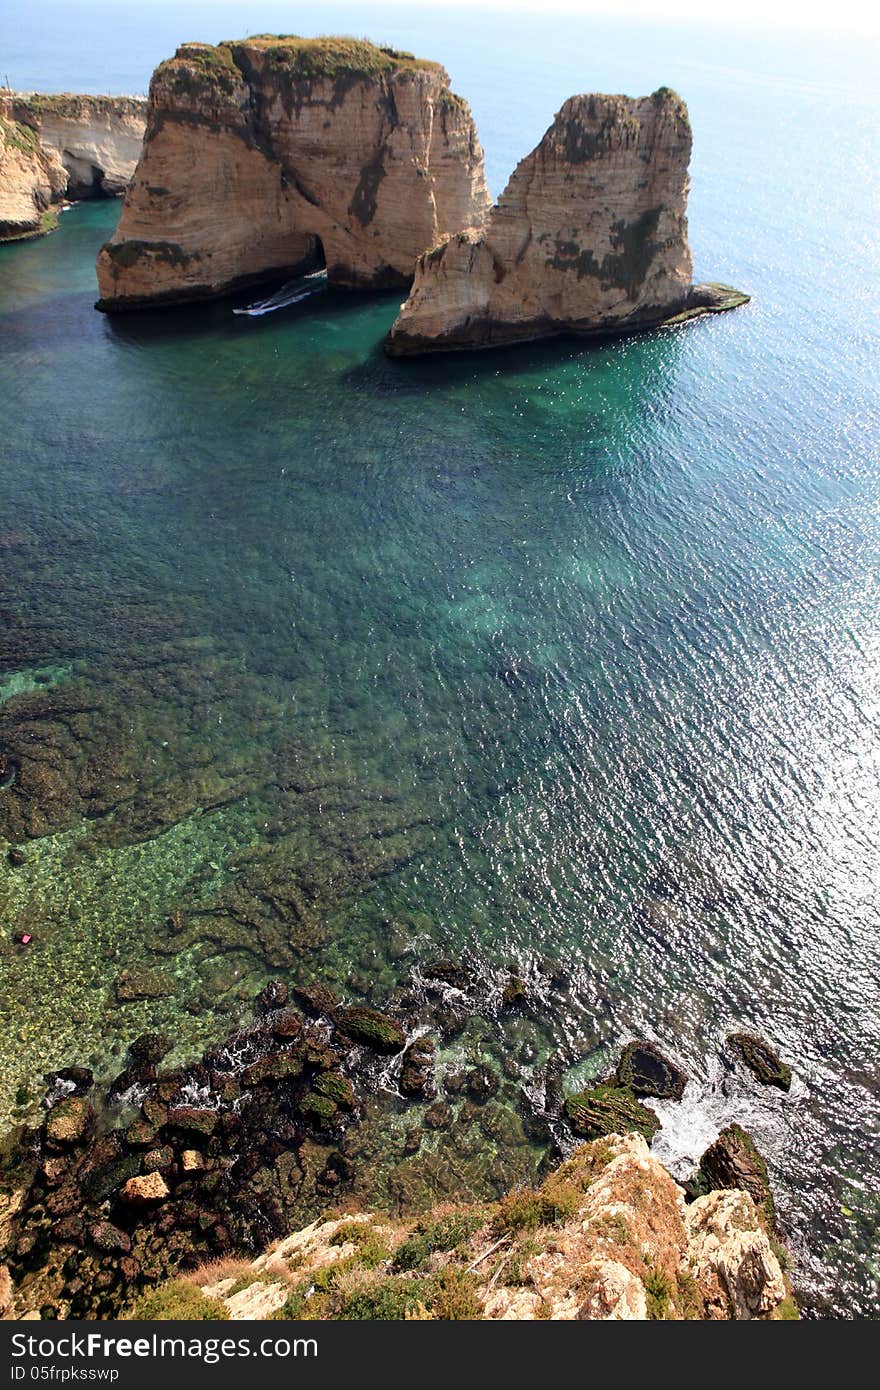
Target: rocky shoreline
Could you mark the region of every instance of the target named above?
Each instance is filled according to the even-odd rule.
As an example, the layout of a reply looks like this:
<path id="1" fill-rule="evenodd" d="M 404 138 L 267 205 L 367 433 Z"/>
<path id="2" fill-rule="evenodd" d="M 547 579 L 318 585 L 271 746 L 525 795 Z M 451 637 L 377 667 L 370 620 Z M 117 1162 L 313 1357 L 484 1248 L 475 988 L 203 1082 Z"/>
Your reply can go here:
<path id="1" fill-rule="evenodd" d="M 323 985 L 292 989 L 273 979 L 257 998 L 252 1021 L 188 1066 L 162 1069 L 170 1040 L 148 1033 L 130 1045 L 126 1068 L 105 1088 L 86 1067 L 72 1066 L 48 1075 L 43 1120 L 36 1129 L 22 1125 L 4 1140 L 0 1165 L 0 1243 L 8 1287 L 5 1317 L 114 1317 L 174 1278 L 217 1260 L 249 1261 L 325 1211 L 363 1210 L 358 1167 L 370 1161 L 367 1117 L 371 1108 L 402 1126 L 398 1178 L 389 1185 L 382 1204 L 395 1219 L 457 1195 L 446 1188 L 427 1201 L 424 1185 L 407 1186 L 406 1169 L 440 1132 L 503 1124 L 502 1077 L 486 1062 L 453 1073 L 437 1061 L 441 1032 L 428 1033 L 415 1015 L 343 1003 Z M 579 1143 L 630 1133 L 628 1153 L 656 1132 L 660 1121 L 644 1100 L 654 1097 L 680 1100 L 687 1078 L 651 1041 L 626 1045 L 613 1074 L 584 1090 L 564 1093 L 563 1076 L 571 1059 L 553 1058 L 544 1071 L 544 1088 L 519 1091 L 521 1121 L 544 1153 L 532 1173 L 556 1183 L 555 1167 Z M 749 1215 L 750 1231 L 775 1249 L 775 1218 L 765 1165 L 746 1132 L 732 1125 L 711 1145 L 686 1191 L 665 1177 L 677 1206 L 732 1188 L 747 1194 L 759 1216 Z M 752 1035 L 732 1035 L 727 1047 L 761 1084 L 779 1084 L 786 1071 L 770 1048 Z M 771 1307 L 706 1313 L 694 1316 L 768 1316 L 788 1293 L 772 1270 L 766 1278 L 780 1296 Z M 531 1189 L 527 1172 L 508 1198 L 508 1179 L 497 1188 L 502 1204 Z M 521 1005 L 520 983 L 513 976 L 507 987 L 509 1009 Z M 669 1316 L 684 1315 L 673 1297 Z"/>

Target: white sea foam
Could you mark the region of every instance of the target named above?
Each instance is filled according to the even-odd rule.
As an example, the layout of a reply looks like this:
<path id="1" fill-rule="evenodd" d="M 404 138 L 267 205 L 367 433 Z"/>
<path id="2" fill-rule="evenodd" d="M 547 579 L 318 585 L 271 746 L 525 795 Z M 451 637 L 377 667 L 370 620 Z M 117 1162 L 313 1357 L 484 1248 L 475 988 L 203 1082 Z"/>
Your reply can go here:
<path id="1" fill-rule="evenodd" d="M 680 1180 L 690 1177 L 706 1149 L 727 1125 L 737 1123 L 754 1135 L 761 1148 L 763 1143 L 771 1144 L 780 1127 L 780 1110 L 784 1102 L 782 1093 L 771 1088 L 756 1089 L 747 1085 L 737 1075 L 727 1072 L 721 1063 L 715 1061 L 706 1079 L 692 1079 L 688 1083 L 681 1101 L 651 1099 L 644 1102 L 658 1114 L 662 1127 L 652 1143 L 652 1153 Z"/>

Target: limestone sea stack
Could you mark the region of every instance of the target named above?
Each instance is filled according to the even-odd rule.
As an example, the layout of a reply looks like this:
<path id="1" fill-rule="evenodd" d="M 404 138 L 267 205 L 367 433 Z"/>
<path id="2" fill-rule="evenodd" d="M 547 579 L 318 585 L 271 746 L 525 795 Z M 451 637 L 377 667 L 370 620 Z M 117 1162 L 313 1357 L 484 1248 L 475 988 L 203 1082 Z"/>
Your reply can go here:
<path id="1" fill-rule="evenodd" d="M 0 88 L 0 240 L 21 239 L 51 231 L 57 223 L 57 204 L 84 198 L 119 195 L 125 190 L 139 159 L 146 121 L 146 101 L 136 98 L 62 94 L 17 93 Z"/>
<path id="2" fill-rule="evenodd" d="M 360 40 L 260 36 L 218 45 L 186 44 L 152 76 L 144 149 L 115 233 L 98 256 L 99 308 L 114 310 L 217 296 L 243 285 L 326 266 L 329 283 L 348 287 L 408 287 L 418 254 L 462 226 L 482 226 L 491 207 L 476 130 L 468 105 L 452 93 L 441 65 Z"/>
<path id="3" fill-rule="evenodd" d="M 748 298 L 726 286 L 693 284 L 686 214 L 692 136 L 686 105 L 675 92 L 663 87 L 647 98 L 580 94 L 567 100 L 537 147 L 519 163 L 484 228 L 463 227 L 419 258 L 412 290 L 392 328 L 387 350 L 393 355 L 481 348 L 563 334 L 597 335 L 628 332 L 737 305 Z"/>

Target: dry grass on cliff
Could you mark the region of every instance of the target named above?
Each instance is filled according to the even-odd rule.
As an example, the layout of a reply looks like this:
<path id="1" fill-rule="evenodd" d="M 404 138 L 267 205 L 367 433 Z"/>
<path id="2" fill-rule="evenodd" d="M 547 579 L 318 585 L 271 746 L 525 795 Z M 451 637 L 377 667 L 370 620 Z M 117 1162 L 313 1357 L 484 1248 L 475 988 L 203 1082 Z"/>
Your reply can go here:
<path id="1" fill-rule="evenodd" d="M 257 1260 L 220 1260 L 145 1296 L 150 1315 L 315 1320 L 631 1319 L 676 1320 L 754 1316 L 780 1320 L 798 1314 L 767 1237 L 764 1219 L 745 1192 L 716 1193 L 687 1209 L 673 1177 L 651 1156 L 641 1135 L 604 1138 L 583 1146 L 536 1188 L 521 1188 L 494 1204 L 440 1205 L 413 1223 L 364 1213 L 320 1219 L 279 1242 Z"/>

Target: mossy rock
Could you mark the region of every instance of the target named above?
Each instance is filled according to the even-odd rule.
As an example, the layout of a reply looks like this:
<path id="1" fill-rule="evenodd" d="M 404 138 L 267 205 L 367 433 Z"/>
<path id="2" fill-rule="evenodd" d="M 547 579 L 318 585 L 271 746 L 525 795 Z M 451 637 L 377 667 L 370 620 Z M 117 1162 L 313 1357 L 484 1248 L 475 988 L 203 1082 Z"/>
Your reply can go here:
<path id="1" fill-rule="evenodd" d="M 80 1187 L 85 1197 L 93 1203 L 99 1203 L 105 1200 L 120 1188 L 131 1178 L 140 1175 L 143 1157 L 136 1153 L 106 1162 L 84 1176 L 80 1181 Z"/>
<path id="2" fill-rule="evenodd" d="M 144 1174 L 154 1172 L 167 1173 L 173 1165 L 175 1157 L 173 1149 L 169 1146 L 163 1146 L 151 1150 L 144 1155 L 142 1166 Z"/>
<path id="3" fill-rule="evenodd" d="M 248 1089 L 266 1083 L 294 1079 L 303 1072 L 303 1059 L 299 1051 L 291 1050 L 261 1058 L 245 1068 L 241 1075 L 241 1084 Z"/>
<path id="4" fill-rule="evenodd" d="M 156 1129 L 145 1120 L 136 1120 L 124 1130 L 123 1135 L 124 1142 L 127 1148 L 148 1150 L 157 1148 L 158 1137 Z"/>
<path id="5" fill-rule="evenodd" d="M 565 1113 L 571 1127 L 575 1133 L 588 1139 L 594 1139 L 613 1134 L 640 1133 L 649 1143 L 660 1127 L 660 1122 L 655 1114 L 640 1103 L 630 1089 L 603 1083 L 589 1090 L 568 1096 L 565 1101 Z"/>
<path id="6" fill-rule="evenodd" d="M 321 1095 L 330 1099 L 339 1107 L 351 1110 L 355 1105 L 355 1094 L 351 1081 L 341 1073 L 335 1072 L 322 1072 L 317 1075 L 313 1082 L 313 1089 Z"/>
<path id="7" fill-rule="evenodd" d="M 721 1131 L 717 1139 L 703 1154 L 694 1180 L 691 1186 L 696 1195 L 703 1195 L 718 1189 L 738 1189 L 749 1193 L 758 1207 L 763 1210 L 772 1228 L 775 1223 L 775 1211 L 766 1164 L 751 1136 L 739 1124 L 732 1124 Z"/>
<path id="8" fill-rule="evenodd" d="M 299 1004 L 311 1015 L 333 1017 L 340 1003 L 331 989 L 323 984 L 317 983 L 310 985 L 297 985 L 293 986 L 292 992 Z"/>
<path id="9" fill-rule="evenodd" d="M 54 1147 L 69 1147 L 78 1143 L 85 1135 L 92 1121 L 92 1110 L 87 1098 L 79 1096 L 70 1096 L 56 1103 L 50 1111 L 45 1122 L 45 1132 L 47 1141 Z"/>
<path id="10" fill-rule="evenodd" d="M 630 1042 L 624 1049 L 613 1078 L 618 1087 L 630 1089 L 635 1095 L 666 1099 L 681 1100 L 687 1080 L 685 1073 L 665 1056 L 653 1042 Z"/>
<path id="11" fill-rule="evenodd" d="M 340 1009 L 337 1015 L 338 1026 L 353 1040 L 385 1053 L 395 1053 L 402 1050 L 406 1043 L 406 1036 L 400 1025 L 388 1016 L 363 1006 L 354 1006 Z"/>
<path id="12" fill-rule="evenodd" d="M 323 1128 L 332 1126 L 338 1116 L 338 1107 L 335 1101 L 328 1096 L 319 1094 L 313 1091 L 306 1094 L 299 1103 L 300 1114 L 309 1122 Z"/>
<path id="13" fill-rule="evenodd" d="M 727 1041 L 760 1083 L 776 1087 L 786 1092 L 790 1089 L 792 1076 L 791 1068 L 781 1060 L 773 1048 L 757 1035 L 746 1033 L 733 1033 L 728 1036 Z"/>
<path id="14" fill-rule="evenodd" d="M 217 1111 L 185 1106 L 179 1106 L 169 1110 L 166 1124 L 168 1128 L 185 1135 L 197 1135 L 203 1137 L 210 1137 L 216 1129 L 219 1117 Z"/>

